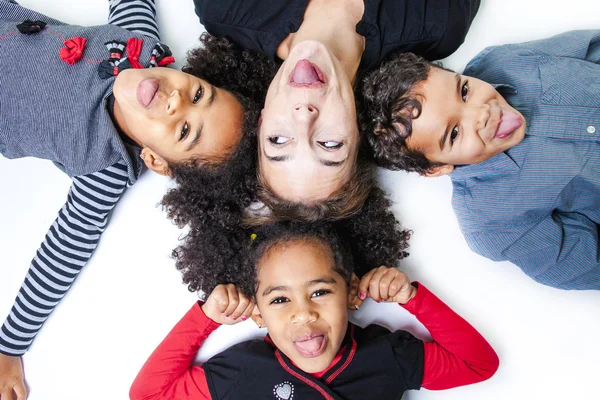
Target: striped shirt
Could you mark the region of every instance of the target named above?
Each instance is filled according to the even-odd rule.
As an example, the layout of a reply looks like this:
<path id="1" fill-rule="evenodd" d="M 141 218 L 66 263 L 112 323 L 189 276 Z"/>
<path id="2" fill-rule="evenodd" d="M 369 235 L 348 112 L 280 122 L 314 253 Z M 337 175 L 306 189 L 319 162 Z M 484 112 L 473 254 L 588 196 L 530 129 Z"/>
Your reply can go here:
<path id="1" fill-rule="evenodd" d="M 600 289 L 600 30 L 569 32 L 539 41 L 487 48 L 469 63 L 463 74 L 492 83 L 509 103 L 524 115 L 527 123 L 526 135 L 521 143 L 483 163 L 458 167 L 451 174 L 453 185 L 453 207 L 467 242 L 474 251 L 495 261 L 508 260 L 520 267 L 526 274 L 542 284 L 563 289 Z"/>
<path id="2" fill-rule="evenodd" d="M 132 183 L 130 167 L 131 161 L 124 159 L 100 171 L 74 177 L 65 205 L 61 209 L 34 258 L 12 308 L 0 331 L 0 352 L 12 356 L 19 356 L 25 353 L 49 315 L 60 301 L 79 273 L 91 257 L 106 226 L 109 215 L 125 190 Z M 109 22 L 158 40 L 159 36 L 155 18 L 155 7 L 154 0 L 109 0 Z"/>

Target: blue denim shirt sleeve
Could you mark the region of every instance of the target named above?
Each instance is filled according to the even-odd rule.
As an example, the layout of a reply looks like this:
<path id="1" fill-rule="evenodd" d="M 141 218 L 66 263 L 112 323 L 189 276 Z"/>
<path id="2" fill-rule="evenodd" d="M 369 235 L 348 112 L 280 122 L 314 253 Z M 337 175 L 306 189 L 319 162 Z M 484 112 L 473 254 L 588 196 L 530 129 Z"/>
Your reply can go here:
<path id="1" fill-rule="evenodd" d="M 542 284 L 563 289 L 600 289 L 600 269 L 598 225 L 582 214 L 555 212 L 532 225 L 519 225 L 504 229 L 478 231 L 465 234 L 465 238 L 472 250 L 485 257 L 496 261 L 509 260 L 520 268 L 530 277 Z"/>

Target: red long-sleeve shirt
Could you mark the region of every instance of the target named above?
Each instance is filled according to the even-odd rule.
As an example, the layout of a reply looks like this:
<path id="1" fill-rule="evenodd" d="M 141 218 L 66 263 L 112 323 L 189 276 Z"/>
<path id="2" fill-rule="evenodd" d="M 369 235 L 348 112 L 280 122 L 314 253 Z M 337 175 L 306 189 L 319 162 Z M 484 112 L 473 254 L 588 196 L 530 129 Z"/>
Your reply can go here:
<path id="1" fill-rule="evenodd" d="M 434 341 L 424 343 L 424 369 L 422 387 L 433 390 L 445 389 L 479 382 L 490 378 L 498 368 L 499 362 L 497 355 L 488 343 L 472 326 L 423 286 L 419 284 L 416 296 L 406 304 L 402 306 L 417 317 L 429 331 Z M 220 326 L 205 315 L 199 304 L 195 304 L 173 329 L 153 353 L 144 365 L 133 384 L 130 393 L 131 400 L 162 400 L 179 399 L 200 400 L 211 399 L 203 367 L 192 365 L 198 351 L 210 333 Z"/>

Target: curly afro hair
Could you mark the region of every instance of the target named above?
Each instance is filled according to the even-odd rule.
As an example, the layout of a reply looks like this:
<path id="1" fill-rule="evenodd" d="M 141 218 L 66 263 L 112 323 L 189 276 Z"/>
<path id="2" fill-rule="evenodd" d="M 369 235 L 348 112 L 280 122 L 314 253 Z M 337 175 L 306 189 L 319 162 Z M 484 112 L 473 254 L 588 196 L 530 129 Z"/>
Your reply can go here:
<path id="1" fill-rule="evenodd" d="M 200 41 L 203 46 L 190 50 L 187 55 L 186 63 L 183 67 L 182 71 L 205 80 L 216 86 L 258 102 L 262 106 L 269 86 L 278 68 L 276 64 L 261 53 L 243 49 L 229 39 L 222 37 L 213 36 L 205 32 L 200 36 Z"/>
<path id="2" fill-rule="evenodd" d="M 219 87 L 227 89 L 239 100 L 244 109 L 244 123 L 242 129 L 242 137 L 236 147 L 228 154 L 215 160 L 193 159 L 178 163 L 169 162 L 170 173 L 177 185 L 166 194 L 162 200 L 162 204 L 169 217 L 180 227 L 193 223 L 198 229 L 202 229 L 202 224 L 234 227 L 242 223 L 241 218 L 242 212 L 255 198 L 257 190 L 256 167 L 256 133 L 258 120 L 268 86 L 277 69 L 276 65 L 262 54 L 242 49 L 226 38 L 212 36 L 205 33 L 199 38 L 203 46 L 190 51 L 183 71 L 206 80 Z"/>
<path id="3" fill-rule="evenodd" d="M 361 81 L 357 97 L 357 103 L 360 109 L 359 116 L 359 125 L 361 132 L 370 146 L 371 156 L 377 165 L 386 169 L 412 171 L 424 174 L 432 168 L 442 164 L 430 162 L 419 149 L 409 149 L 405 143 L 412 133 L 412 121 L 420 116 L 422 105 L 418 96 L 412 92 L 417 84 L 427 79 L 429 72 L 432 68 L 444 68 L 439 64 L 430 62 L 412 53 L 401 53 L 366 75 Z"/>
<path id="4" fill-rule="evenodd" d="M 187 284 L 190 291 L 202 290 L 209 294 L 218 284 L 231 283 L 238 285 L 245 294 L 252 296 L 256 279 L 255 264 L 260 256 L 253 256 L 253 246 L 266 242 L 268 238 L 289 237 L 281 233 L 288 229 L 310 233 L 326 223 L 343 242 L 348 244 L 354 262 L 353 267 L 355 273 L 360 277 L 373 268 L 383 265 L 398 266 L 401 259 L 408 255 L 407 250 L 410 232 L 402 229 L 390 209 L 391 203 L 380 188 L 373 188 L 366 200 L 364 207 L 352 217 L 335 221 L 310 223 L 294 221 L 278 222 L 268 224 L 255 228 L 226 224 L 220 219 L 198 214 L 189 222 L 190 229 L 181 243 L 173 252 L 177 268 L 183 273 L 183 282 Z M 254 232 L 258 238 L 253 242 L 250 237 Z"/>

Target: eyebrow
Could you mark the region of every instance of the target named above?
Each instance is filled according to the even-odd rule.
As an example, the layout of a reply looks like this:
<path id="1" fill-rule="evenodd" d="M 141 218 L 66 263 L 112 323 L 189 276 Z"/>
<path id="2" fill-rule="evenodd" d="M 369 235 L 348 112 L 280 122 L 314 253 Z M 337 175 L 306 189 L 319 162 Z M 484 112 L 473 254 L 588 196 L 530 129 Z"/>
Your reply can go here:
<path id="1" fill-rule="evenodd" d="M 191 151 L 196 145 L 199 141 L 201 137 L 202 129 L 202 127 L 199 127 L 195 132 L 195 136 L 193 140 L 191 142 L 186 148 L 186 151 Z"/>
<path id="2" fill-rule="evenodd" d="M 331 277 L 327 277 L 325 278 L 321 278 L 309 281 L 304 284 L 303 287 L 308 288 L 320 284 L 324 284 L 322 283 L 333 285 L 337 283 L 335 279 Z M 270 286 L 265 289 L 262 294 L 263 297 L 268 295 L 275 291 L 288 291 L 290 288 L 287 286 L 280 285 L 282 286 Z"/>
<path id="3" fill-rule="evenodd" d="M 263 146 L 263 153 L 266 158 L 270 161 L 275 162 L 283 162 L 291 160 L 289 155 L 277 156 L 270 156 L 266 154 L 266 152 Z M 347 158 L 344 159 L 340 161 L 334 161 L 322 159 L 318 159 L 319 163 L 325 166 L 337 167 L 340 166 L 346 162 Z"/>
<path id="4" fill-rule="evenodd" d="M 208 106 L 211 106 L 214 101 L 214 100 L 216 96 L 216 91 L 214 86 L 212 84 L 211 87 L 211 94 L 208 100 Z"/>
<path id="5" fill-rule="evenodd" d="M 441 138 L 439 142 L 439 146 L 441 151 L 443 151 L 444 150 L 447 138 L 450 132 L 450 128 L 449 123 L 446 127 L 444 135 Z M 461 93 L 461 85 L 462 79 L 460 74 L 456 73 L 455 72 L 456 88 L 456 92 L 460 97 Z"/>

